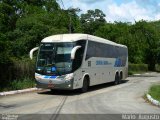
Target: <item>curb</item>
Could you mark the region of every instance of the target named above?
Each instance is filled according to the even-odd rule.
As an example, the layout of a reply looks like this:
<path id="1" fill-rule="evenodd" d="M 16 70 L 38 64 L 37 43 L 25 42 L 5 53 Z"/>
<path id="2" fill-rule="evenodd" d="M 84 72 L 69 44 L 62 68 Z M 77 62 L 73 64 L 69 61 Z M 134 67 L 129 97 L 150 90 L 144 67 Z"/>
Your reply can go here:
<path id="1" fill-rule="evenodd" d="M 0 92 L 0 96 L 3 96 L 16 94 L 28 92 L 38 90 L 42 90 L 38 88 L 27 88 L 29 89 L 18 90 L 5 92 Z"/>
<path id="2" fill-rule="evenodd" d="M 148 94 L 146 95 L 148 100 L 153 104 L 159 107 L 160 107 L 160 102 L 154 99 Z"/>

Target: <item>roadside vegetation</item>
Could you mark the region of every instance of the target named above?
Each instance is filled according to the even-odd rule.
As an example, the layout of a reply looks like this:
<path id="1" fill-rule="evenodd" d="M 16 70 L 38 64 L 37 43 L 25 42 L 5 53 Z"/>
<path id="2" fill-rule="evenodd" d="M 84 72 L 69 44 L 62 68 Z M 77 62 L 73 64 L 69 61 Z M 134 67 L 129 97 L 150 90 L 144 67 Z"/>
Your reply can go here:
<path id="1" fill-rule="evenodd" d="M 4 91 L 15 90 L 21 90 L 22 89 L 35 87 L 35 83 L 34 79 L 28 78 L 23 78 L 21 79 L 17 79 L 16 81 L 16 79 L 12 81 L 6 86 L 5 87 L 0 89 L 0 91 Z"/>
<path id="2" fill-rule="evenodd" d="M 35 59 L 31 61 L 29 58 L 19 59 L 12 58 L 12 63 L 4 65 L 1 69 L 0 67 L 1 72 L 0 70 L 0 76 L 1 74 L 0 79 L 1 77 L 0 82 L 0 92 L 3 91 L 13 90 L 17 90 L 27 88 L 35 87 L 34 73 L 35 63 Z"/>
<path id="3" fill-rule="evenodd" d="M 29 60 L 29 51 L 33 48 L 39 45 L 40 41 L 45 37 L 52 35 L 71 32 L 74 33 L 85 33 L 101 37 L 128 46 L 128 52 L 130 65 L 129 66 L 129 73 L 132 74 L 138 72 L 145 71 L 149 70 L 150 71 L 160 70 L 159 63 L 160 65 L 160 25 L 159 27 L 160 21 L 135 21 L 135 23 L 125 22 L 117 22 L 111 23 L 105 19 L 105 15 L 102 10 L 97 9 L 93 10 L 89 10 L 85 13 L 79 15 L 80 9 L 78 8 L 70 8 L 66 10 L 60 8 L 60 5 L 54 0 L 5 0 L 1 0 L 0 3 L 0 67 L 0 92 L 7 88 L 8 89 L 19 89 L 33 86 L 29 82 L 34 80 L 34 61 Z M 29 81 L 27 86 L 26 82 L 21 82 L 23 81 Z M 24 83 L 24 86 L 20 84 Z M 22 86 L 24 87 L 16 87 L 18 86 Z"/>
<path id="4" fill-rule="evenodd" d="M 152 98 L 159 101 L 160 103 L 160 84 L 156 85 L 154 85 L 150 87 L 148 94 L 152 96 Z"/>
<path id="5" fill-rule="evenodd" d="M 156 72 L 160 72 L 160 64 L 156 64 L 156 69 L 155 67 L 156 71 Z"/>
<path id="6" fill-rule="evenodd" d="M 137 64 L 129 63 L 128 68 L 128 74 L 130 75 L 137 74 L 141 74 L 147 72 L 148 72 L 148 65 L 146 64 Z"/>

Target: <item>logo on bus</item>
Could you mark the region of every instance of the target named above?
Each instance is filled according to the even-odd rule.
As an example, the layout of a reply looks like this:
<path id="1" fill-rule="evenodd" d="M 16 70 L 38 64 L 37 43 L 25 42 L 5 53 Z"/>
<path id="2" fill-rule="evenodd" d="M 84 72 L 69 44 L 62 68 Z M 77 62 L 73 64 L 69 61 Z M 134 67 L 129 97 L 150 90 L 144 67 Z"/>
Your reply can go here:
<path id="1" fill-rule="evenodd" d="M 114 67 L 121 67 L 122 65 L 122 60 L 120 58 L 116 58 L 115 64 Z"/>

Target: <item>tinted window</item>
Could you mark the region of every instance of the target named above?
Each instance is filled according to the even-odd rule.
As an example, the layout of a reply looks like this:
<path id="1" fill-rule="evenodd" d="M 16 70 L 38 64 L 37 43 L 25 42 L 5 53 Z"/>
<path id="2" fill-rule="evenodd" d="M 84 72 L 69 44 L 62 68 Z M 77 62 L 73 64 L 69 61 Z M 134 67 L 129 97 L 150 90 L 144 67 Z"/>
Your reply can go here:
<path id="1" fill-rule="evenodd" d="M 86 40 L 81 40 L 76 42 L 76 46 L 81 46 L 81 48 L 80 48 L 76 51 L 75 58 L 73 61 L 72 70 L 74 71 L 80 67 L 82 63 L 84 51 L 85 50 Z"/>
<path id="2" fill-rule="evenodd" d="M 125 59 L 128 53 L 127 52 L 127 48 L 124 48 L 120 47 L 107 44 L 99 43 L 91 41 L 88 41 L 88 44 L 86 56 L 86 60 L 92 57 L 97 57 L 112 58 L 125 57 Z"/>

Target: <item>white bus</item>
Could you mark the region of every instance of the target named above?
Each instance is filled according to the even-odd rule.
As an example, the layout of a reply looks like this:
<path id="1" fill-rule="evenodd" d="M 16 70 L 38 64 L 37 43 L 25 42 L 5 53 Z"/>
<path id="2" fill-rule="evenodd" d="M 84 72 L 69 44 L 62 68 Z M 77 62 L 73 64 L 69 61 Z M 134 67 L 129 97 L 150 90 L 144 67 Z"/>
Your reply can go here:
<path id="1" fill-rule="evenodd" d="M 44 88 L 53 90 L 56 89 L 66 89 L 70 90 L 74 89 L 78 89 L 80 88 L 82 92 L 86 92 L 90 86 L 101 84 L 114 81 L 113 82 L 116 84 L 120 83 L 121 80 L 126 78 L 128 74 L 128 50 L 126 46 L 98 37 L 86 34 L 61 34 L 59 35 L 55 35 L 47 37 L 42 40 L 39 48 L 35 48 L 30 51 L 30 56 L 31 58 L 34 50 L 39 49 L 36 65 L 35 75 L 36 83 L 38 88 Z"/>

